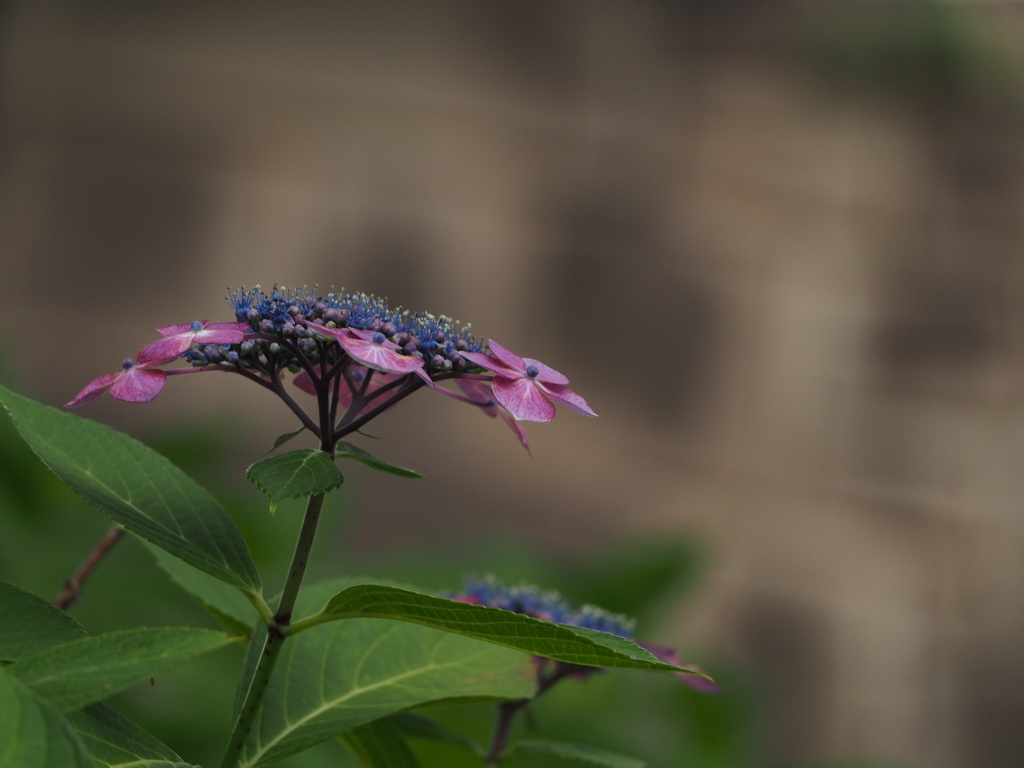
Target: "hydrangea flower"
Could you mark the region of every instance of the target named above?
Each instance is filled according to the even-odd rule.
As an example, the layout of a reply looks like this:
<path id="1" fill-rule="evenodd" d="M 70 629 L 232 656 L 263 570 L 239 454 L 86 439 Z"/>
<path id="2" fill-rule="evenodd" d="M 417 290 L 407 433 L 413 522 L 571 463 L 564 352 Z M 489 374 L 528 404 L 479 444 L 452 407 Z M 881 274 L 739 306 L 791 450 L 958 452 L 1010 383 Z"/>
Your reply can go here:
<path id="1" fill-rule="evenodd" d="M 238 344 L 251 329 L 248 323 L 210 323 L 206 320 L 155 329 L 165 337 L 151 343 L 140 351 L 137 358 L 140 363 L 147 362 L 159 364 L 170 362 L 191 348 L 193 344 Z"/>
<path id="2" fill-rule="evenodd" d="M 614 614 L 592 605 L 574 606 L 559 593 L 552 590 L 542 590 L 534 585 L 526 583 L 510 586 L 502 584 L 492 576 L 481 578 L 472 577 L 465 580 L 462 594 L 454 598 L 460 601 L 508 610 L 543 620 L 607 632 L 629 639 L 635 627 L 635 620 L 622 614 Z"/>
<path id="3" fill-rule="evenodd" d="M 123 371 L 105 375 L 93 381 L 66 406 L 73 407 L 92 401 L 107 391 L 117 399 L 145 403 L 157 395 L 170 375 L 219 371 L 238 374 L 278 395 L 326 449 L 419 389 L 451 378 L 463 392 L 437 390 L 503 419 L 529 451 L 528 439 L 516 420 L 547 421 L 554 417 L 554 401 L 584 415 L 595 415 L 583 398 L 567 388 L 568 378 L 533 359 L 523 359 L 493 341 L 486 348 L 462 324 L 446 316 L 391 308 L 386 299 L 361 293 L 329 292 L 326 296 L 303 288 L 295 291 L 277 287 L 267 293 L 258 287 L 231 292 L 228 297 L 236 322 L 213 323 L 203 320 L 156 329 L 163 337 L 145 346 Z M 317 395 L 316 413 L 308 413 L 282 385 L 287 373 L 299 388 Z M 153 366 L 169 364 L 178 357 L 189 365 L 186 369 L 158 370 Z"/>
<path id="4" fill-rule="evenodd" d="M 477 365 L 495 374 L 492 384 L 495 399 L 519 420 L 545 422 L 555 418 L 555 408 L 552 401 L 582 415 L 597 416 L 584 399 L 566 386 L 569 382 L 567 377 L 543 363 L 533 359 L 520 357 L 493 340 L 488 340 L 488 347 L 493 356 L 467 350 L 462 356 Z"/>
<path id="5" fill-rule="evenodd" d="M 308 325 L 317 332 L 335 339 L 355 361 L 368 368 L 390 374 L 401 374 L 414 373 L 422 378 L 429 386 L 433 386 L 431 378 L 423 373 L 424 361 L 422 357 L 400 354 L 401 346 L 387 339 L 382 332 L 368 329 L 331 328 L 315 323 Z"/>
<path id="6" fill-rule="evenodd" d="M 166 383 L 166 373 L 161 370 L 148 368 L 154 363 L 141 362 L 137 364 L 127 357 L 122 364 L 122 370 L 109 373 L 92 381 L 63 407 L 68 408 L 75 408 L 95 400 L 108 391 L 114 398 L 128 402 L 149 402 L 157 396 Z"/>
<path id="7" fill-rule="evenodd" d="M 497 404 L 493 396 L 489 383 L 478 379 L 458 378 L 454 381 L 462 391 L 462 395 L 440 387 L 435 390 L 455 399 L 477 406 L 483 412 L 490 417 L 495 418 L 500 417 L 504 423 L 509 426 L 532 458 L 532 452 L 525 432 L 514 417 L 504 407 Z"/>
<path id="8" fill-rule="evenodd" d="M 632 638 L 636 620 L 624 615 L 612 613 L 593 605 L 574 606 L 556 591 L 541 590 L 536 586 L 524 583 L 512 586 L 503 585 L 492 576 L 482 578 L 469 578 L 464 582 L 463 592 L 452 598 L 457 601 L 508 610 L 543 620 L 605 632 L 632 640 L 664 662 L 694 670 L 701 675 L 677 673 L 678 678 L 695 690 L 706 693 L 717 693 L 721 690 L 711 679 L 699 676 L 705 674 L 699 667 L 683 663 L 675 649 L 639 641 Z M 553 676 L 569 676 L 584 677 L 594 672 L 597 668 L 554 662 L 556 670 Z"/>

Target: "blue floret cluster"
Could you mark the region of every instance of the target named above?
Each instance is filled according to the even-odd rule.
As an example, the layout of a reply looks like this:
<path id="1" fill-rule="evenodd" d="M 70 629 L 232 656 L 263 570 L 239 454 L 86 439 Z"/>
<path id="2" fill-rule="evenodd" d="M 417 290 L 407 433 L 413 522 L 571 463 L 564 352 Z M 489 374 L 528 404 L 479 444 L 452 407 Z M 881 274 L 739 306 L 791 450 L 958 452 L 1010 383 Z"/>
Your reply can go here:
<path id="1" fill-rule="evenodd" d="M 540 589 L 536 586 L 524 583 L 512 586 L 503 585 L 491 576 L 480 578 L 470 578 L 465 581 L 463 595 L 478 604 L 502 609 L 561 624 L 606 632 L 630 639 L 635 628 L 635 620 L 622 614 L 614 614 L 593 605 L 573 606 L 558 592 Z"/>

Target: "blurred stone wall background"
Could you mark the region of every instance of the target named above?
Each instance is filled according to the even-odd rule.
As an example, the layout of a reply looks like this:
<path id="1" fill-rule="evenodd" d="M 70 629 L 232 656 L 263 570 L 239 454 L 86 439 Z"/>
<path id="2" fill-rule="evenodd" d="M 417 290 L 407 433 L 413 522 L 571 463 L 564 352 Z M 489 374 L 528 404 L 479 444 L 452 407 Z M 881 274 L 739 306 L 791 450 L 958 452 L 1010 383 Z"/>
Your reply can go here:
<path id="1" fill-rule="evenodd" d="M 1024 8 L 1012 4 L 631 2 L 485 3 L 9 2 L 0 5 L 0 264 L 5 285 L 0 311 L 6 354 L 28 390 L 56 404 L 151 340 L 153 326 L 228 316 L 223 286 L 320 283 L 388 295 L 396 303 L 472 320 L 477 332 L 565 371 L 602 417 L 594 422 L 563 412 L 554 424 L 527 426 L 537 458 L 531 462 L 501 426 L 426 393 L 386 423 L 389 457 L 429 475 L 420 486 L 366 480 L 366 546 L 385 532 L 432 546 L 475 539 L 514 521 L 524 538 L 551 547 L 585 547 L 629 534 L 697 530 L 716 553 L 698 602 L 680 607 L 676 634 L 687 645 L 773 678 L 778 689 L 769 747 L 778 765 L 802 759 L 873 758 L 936 768 L 1018 765 L 1024 750 L 1024 521 L 1021 511 L 1024 238 Z M 156 408 L 98 402 L 87 415 L 136 431 L 185 417 L 232 418 L 262 444 L 291 425 L 256 389 L 218 376 L 173 380 Z"/>

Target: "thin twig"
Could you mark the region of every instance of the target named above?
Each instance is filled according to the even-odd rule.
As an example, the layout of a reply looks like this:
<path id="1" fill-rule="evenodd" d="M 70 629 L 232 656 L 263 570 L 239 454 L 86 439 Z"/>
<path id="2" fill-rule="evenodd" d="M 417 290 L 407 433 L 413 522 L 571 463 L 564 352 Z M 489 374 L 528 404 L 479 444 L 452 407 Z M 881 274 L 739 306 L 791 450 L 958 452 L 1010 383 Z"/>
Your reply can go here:
<path id="1" fill-rule="evenodd" d="M 124 535 L 124 529 L 119 525 L 115 524 L 108 531 L 103 538 L 94 548 L 71 577 L 66 581 L 64 590 L 58 594 L 53 603 L 54 607 L 61 610 L 66 610 L 78 602 L 83 584 L 116 543 Z"/>
<path id="2" fill-rule="evenodd" d="M 550 674 L 543 674 L 548 665 L 548 660 L 543 659 L 539 661 L 537 690 L 532 699 L 522 699 L 503 702 L 497 706 L 498 716 L 485 764 L 486 768 L 495 768 L 500 765 L 507 747 L 512 725 L 516 715 L 534 700 L 551 688 L 556 683 L 582 670 L 588 670 L 593 668 L 557 662 Z"/>

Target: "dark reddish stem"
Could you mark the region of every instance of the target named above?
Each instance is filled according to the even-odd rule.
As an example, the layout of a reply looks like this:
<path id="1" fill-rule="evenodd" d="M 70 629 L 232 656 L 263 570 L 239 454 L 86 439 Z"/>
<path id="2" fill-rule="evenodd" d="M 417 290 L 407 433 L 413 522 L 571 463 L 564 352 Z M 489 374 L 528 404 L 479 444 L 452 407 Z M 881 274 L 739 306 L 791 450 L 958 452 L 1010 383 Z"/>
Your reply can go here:
<path id="1" fill-rule="evenodd" d="M 113 525 L 108 531 L 103 538 L 94 548 L 71 577 L 65 583 L 65 589 L 54 599 L 53 606 L 61 610 L 66 610 L 78 602 L 83 585 L 93 571 L 105 557 L 111 549 L 124 534 L 124 529 L 117 525 Z"/>
<path id="2" fill-rule="evenodd" d="M 544 675 L 544 670 L 547 665 L 547 660 L 534 659 L 540 663 L 540 671 L 538 675 L 538 687 L 533 699 L 522 699 L 504 702 L 498 705 L 498 714 L 492 739 L 485 764 L 489 768 L 495 768 L 500 765 L 506 749 L 514 720 L 517 714 L 531 702 L 548 690 L 557 682 L 578 672 L 582 667 L 556 662 L 553 670 L 550 674 Z"/>
<path id="3" fill-rule="evenodd" d="M 390 407 L 424 385 L 423 381 L 410 375 L 409 380 L 403 382 L 403 387 L 392 397 L 368 411 L 351 420 L 346 422 L 344 417 L 333 435 L 338 439 L 357 430 L 365 424 Z M 372 399 L 381 390 L 377 390 L 366 399 Z M 350 407 L 350 411 L 354 410 Z"/>

